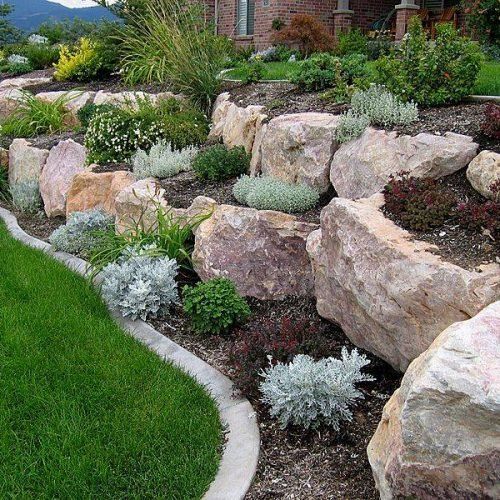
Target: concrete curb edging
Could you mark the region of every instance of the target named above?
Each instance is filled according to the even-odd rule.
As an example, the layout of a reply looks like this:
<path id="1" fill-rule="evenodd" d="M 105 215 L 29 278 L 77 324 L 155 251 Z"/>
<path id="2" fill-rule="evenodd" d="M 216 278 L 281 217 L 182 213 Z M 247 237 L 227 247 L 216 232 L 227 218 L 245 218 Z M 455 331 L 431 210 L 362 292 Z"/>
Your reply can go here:
<path id="1" fill-rule="evenodd" d="M 233 384 L 229 379 L 213 367 L 160 333 L 144 321 L 123 318 L 118 311 L 110 309 L 112 316 L 121 327 L 164 360 L 171 362 L 193 377 L 208 390 L 217 403 L 222 423 L 227 427 L 226 441 L 218 472 L 209 489 L 204 496 L 203 500 L 234 500 L 243 499 L 251 485 L 257 468 L 260 444 L 260 437 L 255 412 L 247 398 L 233 396 Z M 83 260 L 67 253 L 54 251 L 50 244 L 29 235 L 21 229 L 15 216 L 9 211 L 0 206 L 0 215 L 13 237 L 26 245 L 47 253 L 80 275 L 88 276 L 88 263 Z"/>

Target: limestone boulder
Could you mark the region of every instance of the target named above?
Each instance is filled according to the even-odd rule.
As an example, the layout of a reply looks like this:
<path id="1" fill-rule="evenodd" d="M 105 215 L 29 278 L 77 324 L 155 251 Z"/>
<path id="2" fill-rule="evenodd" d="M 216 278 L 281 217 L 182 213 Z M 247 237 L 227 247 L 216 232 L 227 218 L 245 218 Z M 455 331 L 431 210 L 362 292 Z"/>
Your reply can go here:
<path id="1" fill-rule="evenodd" d="M 20 182 L 24 182 L 32 180 L 38 181 L 43 168 L 49 155 L 49 151 L 45 149 L 40 149 L 31 145 L 31 143 L 24 139 L 14 139 L 9 147 L 8 158 L 9 169 L 8 174 L 9 183 L 12 185 Z"/>
<path id="2" fill-rule="evenodd" d="M 6 118 L 10 116 L 19 106 L 19 102 L 23 96 L 23 92 L 19 89 L 13 88 L 12 89 L 0 90 L 0 119 L 4 120 Z"/>
<path id="3" fill-rule="evenodd" d="M 96 93 L 88 91 L 56 91 L 52 92 L 45 92 L 39 93 L 35 96 L 42 101 L 51 103 L 56 101 L 58 99 L 65 98 L 65 108 L 69 111 L 65 120 L 66 125 L 71 126 L 78 125 L 79 121 L 77 115 L 78 111 L 87 104 L 92 103 Z"/>
<path id="4" fill-rule="evenodd" d="M 117 195 L 115 199 L 115 213 L 116 211 L 115 225 L 117 232 L 121 233 L 126 232 L 134 232 L 138 227 L 147 231 L 156 228 L 157 220 L 156 214 L 159 209 L 168 209 L 168 205 L 165 199 L 165 190 L 161 188 L 157 181 L 152 178 L 146 178 L 135 182 L 122 189 Z"/>
<path id="5" fill-rule="evenodd" d="M 280 299 L 288 295 L 303 296 L 311 296 L 313 291 L 313 279 L 310 264 L 305 245 L 308 234 L 318 226 L 298 221 L 294 216 L 274 211 L 260 211 L 255 209 L 225 205 L 217 205 L 214 210 L 212 216 L 201 224 L 195 232 L 195 246 L 193 254 L 194 269 L 203 280 L 223 276 L 231 279 L 241 294 L 262 299 Z"/>
<path id="6" fill-rule="evenodd" d="M 492 199 L 500 200 L 500 185 L 498 186 L 498 190 L 495 194 L 491 189 L 491 185 L 495 183 L 500 183 L 500 154 L 487 150 L 483 150 L 477 157 L 473 159 L 468 168 L 466 174 L 469 181 L 476 191 L 477 191 L 485 197 Z"/>
<path id="7" fill-rule="evenodd" d="M 413 240 L 410 234 L 385 217 L 379 209 L 383 203 L 383 195 L 379 194 L 367 199 L 355 201 L 340 198 L 334 199 L 321 213 L 321 229 L 311 234 L 308 240 L 308 249 L 315 277 L 315 291 L 318 313 L 325 318 L 339 324 L 353 343 L 379 356 L 400 371 L 405 371 L 410 362 L 426 350 L 439 334 L 452 323 L 469 319 L 486 306 L 500 298 L 500 266 L 496 264 L 485 265 L 476 270 L 468 270 L 445 261 L 431 250 L 436 248 L 428 243 Z"/>
<path id="8" fill-rule="evenodd" d="M 252 151 L 257 129 L 257 122 L 261 122 L 267 116 L 263 114 L 264 106 L 254 106 L 240 107 L 232 103 L 228 108 L 222 136 L 224 144 L 229 148 L 243 146 L 249 155 Z"/>
<path id="9" fill-rule="evenodd" d="M 335 139 L 335 133 L 340 117 L 327 113 L 319 113 L 311 112 L 286 115 L 282 115 L 270 120 L 261 141 L 261 170 L 262 174 L 279 178 L 287 182 L 305 184 L 315 189 L 321 193 L 328 191 L 330 184 L 329 176 L 331 163 L 333 155 L 338 148 L 338 144 Z"/>
<path id="10" fill-rule="evenodd" d="M 66 216 L 77 211 L 83 211 L 91 209 L 101 209 L 111 215 L 115 215 L 115 199 L 119 192 L 135 182 L 135 180 L 131 172 L 121 171 L 98 173 L 94 173 L 90 171 L 85 171 L 75 175 L 73 179 L 67 195 L 66 212 Z"/>
<path id="11" fill-rule="evenodd" d="M 368 447 L 368 456 L 382 500 L 397 498 L 452 498 L 471 499 L 500 498 L 500 302 L 495 302 L 469 320 L 453 324 L 440 334 L 428 349 L 411 364 L 402 381 L 401 387 L 396 391 L 384 408 L 382 419 Z"/>
<path id="12" fill-rule="evenodd" d="M 211 127 L 209 135 L 210 139 L 222 138 L 227 116 L 228 109 L 231 106 L 230 95 L 227 91 L 217 96 L 214 106 L 212 114 L 211 123 Z"/>
<path id="13" fill-rule="evenodd" d="M 49 83 L 52 79 L 51 77 L 41 76 L 29 76 L 31 77 L 24 76 L 20 76 L 22 77 L 10 78 L 0 81 L 0 91 L 12 89 L 24 89 L 31 86 Z"/>
<path id="14" fill-rule="evenodd" d="M 331 182 L 340 197 L 354 199 L 368 197 L 382 190 L 391 176 L 401 171 L 409 171 L 413 176 L 436 179 L 453 173 L 467 166 L 476 155 L 478 146 L 471 137 L 449 132 L 441 136 L 425 133 L 414 136 L 404 135 L 400 136 L 395 132 L 388 132 L 369 127 L 359 138 L 342 145 L 333 156 L 330 173 Z"/>
<path id="15" fill-rule="evenodd" d="M 40 177 L 40 191 L 44 204 L 44 208 L 48 217 L 62 216 L 66 215 L 66 201 L 68 192 L 75 175 L 84 171 L 86 163 L 86 151 L 85 147 L 71 139 L 68 139 L 60 142 L 50 150 L 47 160 Z"/>

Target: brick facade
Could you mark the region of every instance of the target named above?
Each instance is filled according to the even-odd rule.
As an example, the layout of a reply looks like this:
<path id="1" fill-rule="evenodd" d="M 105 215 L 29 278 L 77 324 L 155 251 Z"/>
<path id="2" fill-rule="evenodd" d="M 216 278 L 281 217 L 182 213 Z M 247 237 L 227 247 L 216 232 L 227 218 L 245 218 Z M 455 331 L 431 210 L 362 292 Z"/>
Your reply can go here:
<path id="1" fill-rule="evenodd" d="M 358 27 L 366 31 L 373 22 L 393 11 L 397 30 L 397 39 L 400 39 L 405 32 L 409 17 L 417 13 L 415 9 L 400 8 L 396 10 L 396 6 L 402 4 L 419 5 L 421 0 L 351 0 L 347 2 L 343 0 L 255 0 L 254 34 L 250 36 L 236 36 L 237 12 L 237 0 L 203 0 L 207 3 L 209 12 L 214 13 L 217 7 L 217 29 L 219 34 L 228 36 L 234 39 L 237 45 L 245 45 L 252 44 L 259 49 L 271 46 L 274 32 L 272 28 L 273 20 L 279 19 L 287 25 L 295 14 L 310 14 L 318 18 L 334 35 L 351 27 Z M 343 8 L 347 3 L 348 9 Z"/>

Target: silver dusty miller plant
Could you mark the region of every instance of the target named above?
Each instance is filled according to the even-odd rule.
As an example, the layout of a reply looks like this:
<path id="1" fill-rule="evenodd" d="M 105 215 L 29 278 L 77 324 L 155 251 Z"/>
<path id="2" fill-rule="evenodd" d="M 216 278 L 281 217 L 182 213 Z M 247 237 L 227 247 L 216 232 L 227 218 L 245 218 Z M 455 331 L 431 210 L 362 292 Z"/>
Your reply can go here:
<path id="1" fill-rule="evenodd" d="M 56 250 L 63 251 L 84 256 L 88 256 L 89 252 L 98 246 L 101 240 L 103 232 L 110 229 L 113 223 L 113 218 L 102 211 L 94 209 L 82 212 L 75 212 L 69 215 L 66 224 L 56 229 L 51 235 L 49 240 Z"/>
<path id="2" fill-rule="evenodd" d="M 291 363 L 287 364 L 279 363 L 264 370 L 259 374 L 265 379 L 260 385 L 262 401 L 269 405 L 271 415 L 279 419 L 282 429 L 291 424 L 301 426 L 305 428 L 316 427 L 321 423 L 329 425 L 338 431 L 342 421 L 352 421 L 350 406 L 358 399 L 363 397 L 362 393 L 357 389 L 355 383 L 375 380 L 372 376 L 361 373 L 361 369 L 369 364 L 368 360 L 355 349 L 350 353 L 343 347 L 341 359 L 327 358 L 316 361 L 308 355 L 296 355 Z"/>
<path id="3" fill-rule="evenodd" d="M 418 111 L 417 104 L 410 102 L 403 102 L 384 87 L 380 85 L 371 85 L 369 89 L 354 93 L 351 99 L 351 108 L 356 115 L 364 115 L 368 117 L 371 124 L 375 124 L 384 126 L 397 125 L 408 125 L 418 119 Z"/>
<path id="4" fill-rule="evenodd" d="M 352 110 L 348 110 L 346 113 L 342 114 L 335 132 L 336 140 L 340 143 L 344 143 L 359 137 L 370 124 L 370 121 L 368 117 L 364 115 L 358 115 Z"/>
<path id="5" fill-rule="evenodd" d="M 141 179 L 149 177 L 164 178 L 173 176 L 183 171 L 188 171 L 191 167 L 191 163 L 198 152 L 198 148 L 191 146 L 183 149 L 179 151 L 174 149 L 171 144 L 161 141 L 151 147 L 149 153 L 141 149 L 136 152 L 132 159 L 133 171 L 136 178 Z"/>
<path id="6" fill-rule="evenodd" d="M 170 306 L 178 302 L 178 295 L 177 284 L 175 280 L 178 270 L 178 265 L 175 259 L 150 256 L 146 253 L 137 252 L 137 248 L 133 248 L 128 251 L 124 251 L 122 256 L 115 262 L 109 264 L 101 271 L 101 290 L 103 297 L 110 306 L 119 310 L 123 316 L 135 319 L 139 317 L 144 320 L 149 316 L 157 317 L 166 315 Z"/>
<path id="7" fill-rule="evenodd" d="M 289 213 L 300 212 L 304 212 L 314 207 L 319 202 L 319 193 L 310 187 L 305 185 L 291 184 L 270 176 L 252 177 L 244 175 L 238 180 L 233 189 L 233 194 L 239 202 L 253 208 L 261 210 L 275 210 Z"/>
<path id="8" fill-rule="evenodd" d="M 27 181 L 22 181 L 12 184 L 9 189 L 13 205 L 22 212 L 29 213 L 34 213 L 38 212 L 41 206 L 41 198 L 39 188 L 39 184 L 37 180 L 25 180 Z"/>

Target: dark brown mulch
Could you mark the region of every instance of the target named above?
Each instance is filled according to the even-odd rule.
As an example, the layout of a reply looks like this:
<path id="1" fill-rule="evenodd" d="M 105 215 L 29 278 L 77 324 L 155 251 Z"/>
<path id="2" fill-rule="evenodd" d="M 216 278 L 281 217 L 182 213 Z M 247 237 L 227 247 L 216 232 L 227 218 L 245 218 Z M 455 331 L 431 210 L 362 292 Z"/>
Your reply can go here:
<path id="1" fill-rule="evenodd" d="M 54 230 L 65 223 L 65 218 L 63 217 L 48 218 L 42 210 L 36 214 L 27 214 L 20 211 L 13 207 L 12 204 L 0 199 L 0 206 L 1 206 L 11 211 L 17 218 L 19 226 L 27 233 L 46 242 Z"/>
<path id="2" fill-rule="evenodd" d="M 427 242 L 437 246 L 433 252 L 441 256 L 447 261 L 466 269 L 472 270 L 483 264 L 500 262 L 500 241 L 494 239 L 486 233 L 465 229 L 459 225 L 455 218 L 451 218 L 442 226 L 433 230 L 425 231 L 417 231 L 408 229 L 395 215 L 384 210 L 385 215 L 402 227 L 409 230 L 414 239 Z M 435 181 L 454 193 L 459 203 L 470 201 L 480 203 L 486 201 L 471 185 L 466 177 L 466 168 L 453 174 Z"/>
<path id="3" fill-rule="evenodd" d="M 226 82 L 224 87 L 224 91 L 228 91 L 231 95 L 231 101 L 243 107 L 250 105 L 262 105 L 267 107 L 266 113 L 270 119 L 282 114 L 299 113 L 312 111 L 317 112 L 327 112 L 335 114 L 339 114 L 349 108 L 344 104 L 338 104 L 321 98 L 321 92 L 303 92 L 298 90 L 297 87 L 289 83 L 260 83 L 245 85 L 240 83 Z"/>
<path id="4" fill-rule="evenodd" d="M 305 431 L 301 429 L 282 430 L 277 422 L 271 418 L 266 407 L 256 399 L 252 400 L 258 419 L 261 436 L 261 454 L 256 478 L 247 499 L 295 498 L 345 498 L 374 499 L 378 498 L 366 453 L 366 447 L 381 417 L 383 406 L 400 383 L 400 376 L 386 364 L 369 353 L 365 353 L 372 362 L 365 370 L 376 377 L 376 381 L 362 386 L 365 399 L 360 401 L 355 408 L 353 421 L 345 425 L 339 433 L 325 427 L 315 431 Z M 229 354 L 234 340 L 234 336 L 200 336 L 190 330 L 187 320 L 180 310 L 167 321 L 153 320 L 153 325 L 160 331 L 230 377 L 234 374 L 229 362 Z M 316 311 L 314 299 L 298 298 L 289 298 L 282 301 L 261 301 L 250 299 L 252 315 L 249 321 L 259 324 L 267 319 L 276 320 L 286 317 L 296 320 L 305 320 L 319 325 L 332 340 L 332 356 L 338 357 L 344 345 L 351 351 L 354 347 L 338 327 L 320 318 Z"/>

